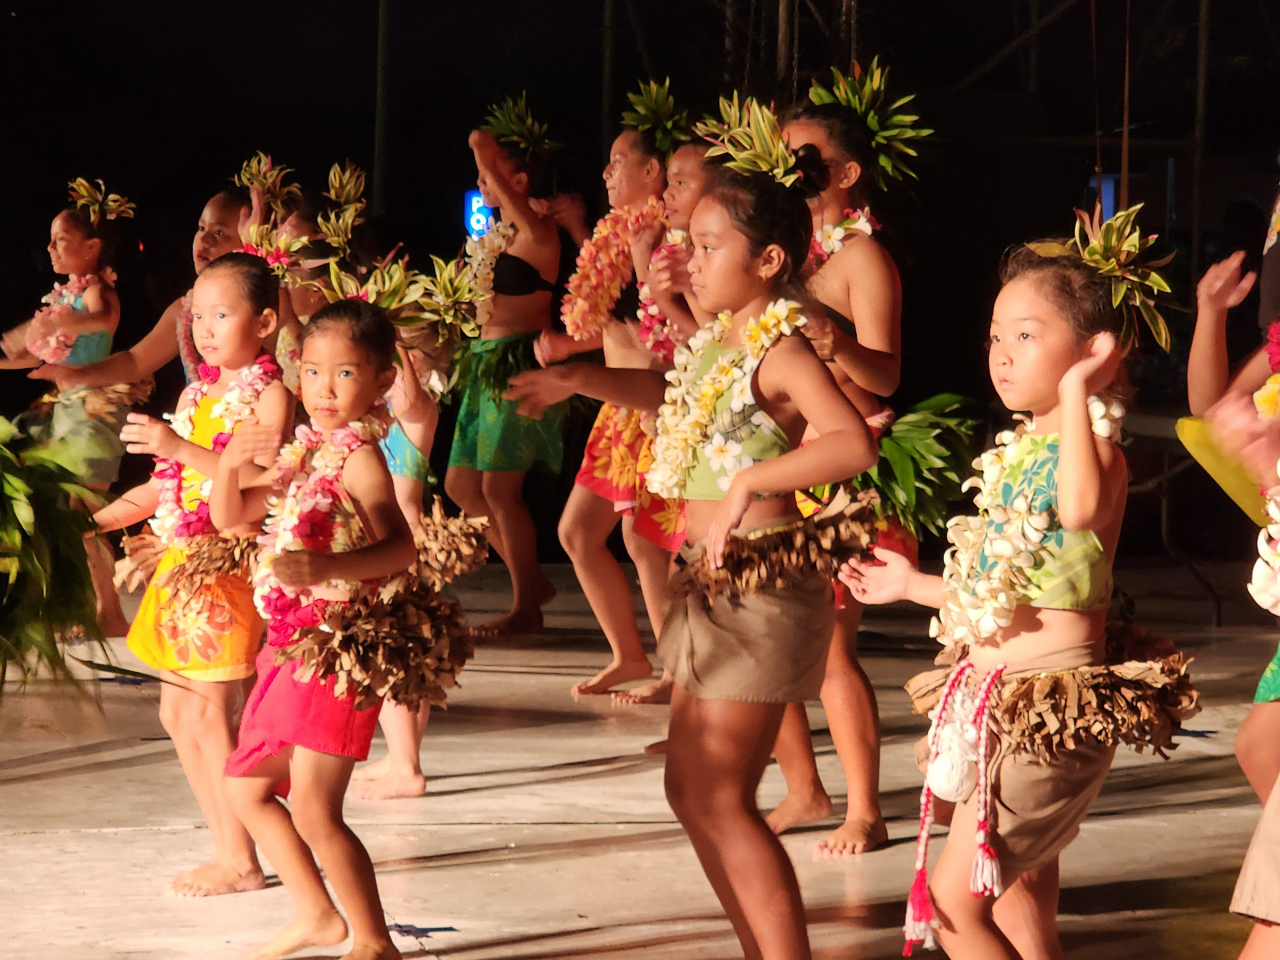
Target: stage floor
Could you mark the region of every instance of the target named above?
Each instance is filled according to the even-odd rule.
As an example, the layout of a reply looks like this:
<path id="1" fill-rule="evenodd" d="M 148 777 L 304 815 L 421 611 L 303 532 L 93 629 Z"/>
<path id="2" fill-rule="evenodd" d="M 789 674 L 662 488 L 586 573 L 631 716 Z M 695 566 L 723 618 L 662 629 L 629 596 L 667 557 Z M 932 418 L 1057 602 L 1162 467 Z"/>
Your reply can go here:
<path id="1" fill-rule="evenodd" d="M 383 902 L 404 956 L 478 960 L 493 958 L 729 958 L 741 955 L 689 845 L 662 796 L 663 759 L 641 749 L 665 734 L 666 707 L 613 707 L 605 696 L 573 701 L 568 688 L 608 662 L 607 647 L 568 567 L 552 572 L 559 589 L 542 636 L 482 644 L 447 712 L 433 714 L 422 753 L 429 793 L 420 798 L 379 802 L 347 801 L 347 817 L 375 860 Z M 2 955 L 13 960 L 218 960 L 243 956 L 291 919 L 288 895 L 273 879 L 267 890 L 203 900 L 179 900 L 164 893 L 169 881 L 210 854 L 209 837 L 156 714 L 157 685 L 108 682 L 88 687 L 97 700 L 37 681 L 21 692 L 11 682 L 0 706 L 0 884 L 5 893 Z M 1253 685 L 1275 648 L 1277 630 L 1243 593 L 1244 564 L 1210 570 L 1227 597 L 1226 628 L 1209 629 L 1209 606 L 1185 572 L 1168 566 L 1121 571 L 1118 580 L 1136 597 L 1144 624 L 1171 632 L 1198 658 L 1193 668 L 1205 706 L 1168 762 L 1122 749 L 1102 796 L 1063 861 L 1062 938 L 1070 958 L 1235 958 L 1250 925 L 1226 912 L 1235 877 L 1260 809 L 1231 753 L 1235 732 L 1249 708 Z M 917 610 L 891 608 L 867 618 L 861 658 L 879 694 L 884 731 L 882 794 L 891 837 L 887 849 L 839 862 L 813 862 L 811 849 L 836 820 L 784 836 L 801 880 L 816 958 L 899 957 L 904 900 L 911 878 L 919 782 L 911 747 L 927 725 L 911 713 L 900 684 L 930 662 L 926 621 Z M 481 617 L 505 606 L 504 569 L 491 566 L 459 592 L 468 610 Z M 824 781 L 843 813 L 844 782 L 819 704 L 808 709 Z M 767 773 L 759 798 L 766 810 L 782 798 L 783 782 L 775 765 Z M 342 947 L 299 953 L 303 957 L 341 956 Z M 370 759 L 385 752 L 379 738 Z"/>

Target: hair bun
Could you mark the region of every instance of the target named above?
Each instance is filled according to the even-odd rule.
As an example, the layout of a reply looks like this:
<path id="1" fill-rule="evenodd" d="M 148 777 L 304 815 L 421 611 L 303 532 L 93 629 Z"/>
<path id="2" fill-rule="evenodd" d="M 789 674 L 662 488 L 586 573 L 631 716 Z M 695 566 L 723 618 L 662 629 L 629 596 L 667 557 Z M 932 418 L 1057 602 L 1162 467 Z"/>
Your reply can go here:
<path id="1" fill-rule="evenodd" d="M 817 147 L 812 144 L 804 144 L 793 151 L 795 156 L 795 169 L 800 175 L 790 189 L 804 196 L 806 200 L 817 196 L 830 185 L 830 172 Z"/>

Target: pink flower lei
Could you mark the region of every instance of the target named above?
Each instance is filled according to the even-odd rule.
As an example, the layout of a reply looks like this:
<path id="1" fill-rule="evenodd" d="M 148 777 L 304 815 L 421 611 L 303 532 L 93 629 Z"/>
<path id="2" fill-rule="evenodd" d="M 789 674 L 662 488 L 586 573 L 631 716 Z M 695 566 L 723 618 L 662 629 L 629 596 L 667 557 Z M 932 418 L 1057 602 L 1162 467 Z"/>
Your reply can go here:
<path id="1" fill-rule="evenodd" d="M 587 340 L 604 329 L 610 319 L 610 312 L 633 270 L 630 249 L 631 237 L 661 220 L 664 210 L 661 198 L 651 195 L 644 206 L 636 210 L 613 210 L 600 221 L 590 238 L 584 243 L 576 260 L 576 270 L 567 285 L 567 291 L 562 307 L 562 318 L 567 332 L 577 340 Z"/>
<path id="2" fill-rule="evenodd" d="M 40 302 L 47 304 L 33 315 L 32 320 L 55 319 L 75 312 L 73 304 L 89 287 L 100 283 L 109 287 L 114 285 L 115 273 L 106 267 L 100 274 L 89 273 L 81 276 L 70 275 L 66 284 L 55 283 L 50 293 L 45 295 Z M 59 330 L 46 337 L 27 336 L 26 345 L 28 352 L 45 363 L 57 364 L 63 362 L 70 353 L 77 338 L 75 333 Z"/>
<path id="3" fill-rule="evenodd" d="M 188 510 L 183 507 L 182 488 L 183 464 L 173 460 L 158 457 L 152 475 L 160 484 L 159 504 L 150 525 L 153 531 L 166 545 L 179 539 L 216 533 L 210 518 L 207 500 L 211 479 L 207 478 L 202 482 L 201 499 L 193 510 Z M 270 356 L 264 354 L 242 370 L 211 410 L 210 416 L 222 419 L 229 429 L 214 435 L 209 449 L 220 453 L 225 447 L 239 423 L 249 416 L 262 393 L 270 384 L 280 380 L 280 369 Z M 199 378 L 184 389 L 176 413 L 168 416 L 175 434 L 185 440 L 190 440 L 194 427 L 194 413 L 199 403 L 220 378 L 222 369 L 199 363 Z"/>
<path id="4" fill-rule="evenodd" d="M 347 457 L 360 446 L 384 438 L 392 421 L 386 405 L 381 401 L 364 417 L 326 435 L 312 425 L 299 425 L 295 432 L 296 439 L 281 450 L 277 466 L 280 471 L 279 483 L 288 489 L 283 497 L 274 499 L 259 543 L 262 549 L 255 579 L 254 601 L 267 624 L 267 643 L 276 647 L 289 645 L 299 630 L 324 621 L 330 603 L 353 599 L 362 585 L 343 581 L 332 581 L 300 589 L 286 587 L 272 574 L 270 559 L 286 550 L 299 549 L 325 553 L 344 552 L 360 545 L 351 540 L 349 525 L 336 519 L 347 497 L 340 478 Z M 355 517 L 348 503 L 346 513 Z"/>
<path id="5" fill-rule="evenodd" d="M 1265 347 L 1272 373 L 1280 372 L 1280 320 L 1276 320 L 1269 325 L 1266 335 Z"/>
<path id="6" fill-rule="evenodd" d="M 677 329 L 661 312 L 647 283 L 642 283 L 639 288 L 639 305 L 637 313 L 639 324 L 638 338 L 655 354 L 669 364 L 673 361 L 675 349 L 679 342 Z M 656 249 L 651 257 L 651 262 L 661 253 L 671 253 L 685 244 L 687 236 L 684 230 L 668 230 L 663 244 Z"/>

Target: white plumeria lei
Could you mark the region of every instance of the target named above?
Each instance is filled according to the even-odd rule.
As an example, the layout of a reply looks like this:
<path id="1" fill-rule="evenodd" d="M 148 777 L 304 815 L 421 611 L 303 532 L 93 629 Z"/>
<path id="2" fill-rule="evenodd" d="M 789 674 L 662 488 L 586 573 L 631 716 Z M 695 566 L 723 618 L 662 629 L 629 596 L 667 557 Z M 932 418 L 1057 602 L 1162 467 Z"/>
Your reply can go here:
<path id="1" fill-rule="evenodd" d="M 476 299 L 476 323 L 482 326 L 492 313 L 493 281 L 494 267 L 499 256 L 505 252 L 516 233 L 516 227 L 490 217 L 487 231 L 478 238 L 468 238 L 465 246 L 466 258 L 472 277 L 472 281 L 481 294 Z"/>
<path id="2" fill-rule="evenodd" d="M 249 417 L 266 387 L 280 379 L 280 372 L 267 356 L 263 356 L 243 369 L 211 408 L 209 417 L 224 420 L 224 433 L 231 434 L 243 420 Z M 157 461 L 157 468 L 167 474 L 161 479 L 157 509 L 149 524 L 153 532 L 167 545 L 172 543 L 186 513 L 182 501 L 182 464 Z M 194 414 L 198 405 L 207 395 L 217 378 L 206 379 L 208 369 L 201 363 L 199 377 L 185 388 L 175 414 L 164 414 L 176 436 L 189 442 L 194 430 Z M 207 502 L 212 490 L 212 478 L 206 477 L 200 484 L 199 497 Z"/>
<path id="3" fill-rule="evenodd" d="M 749 320 L 741 335 L 743 350 L 723 353 L 700 379 L 697 370 L 708 345 L 723 343 L 732 328 L 732 314 L 724 311 L 709 325 L 701 329 L 675 351 L 673 369 L 665 375 L 670 384 L 666 389 L 665 402 L 657 413 L 657 435 L 652 448 L 653 463 L 645 475 L 649 491 L 668 500 L 680 498 L 697 448 L 711 446 L 706 455 L 720 459 L 726 445 L 722 437 L 711 438 L 708 434 L 719 398 L 729 389 L 735 389 L 735 402 L 751 403 L 750 384 L 756 368 L 767 351 L 779 337 L 789 335 L 807 322 L 800 304 L 782 298 L 770 304 L 760 316 Z M 745 382 L 745 390 L 738 385 Z"/>
<path id="4" fill-rule="evenodd" d="M 842 249 L 847 236 L 854 232 L 859 232 L 870 237 L 879 226 L 871 213 L 869 207 L 865 206 L 859 210 L 845 209 L 845 219 L 836 224 L 825 224 L 815 231 L 811 246 L 811 258 L 824 261 Z"/>
<path id="5" fill-rule="evenodd" d="M 1261 607 L 1274 615 L 1280 616 L 1280 487 L 1273 487 L 1266 493 L 1268 518 L 1271 522 L 1260 530 L 1258 538 L 1258 548 L 1259 558 L 1255 563 L 1248 589 L 1252 597 Z"/>
<path id="6" fill-rule="evenodd" d="M 979 474 L 967 480 L 961 489 L 977 488 L 974 500 L 979 515 L 953 517 L 947 524 L 947 538 L 951 545 L 945 554 L 943 605 L 930 624 L 930 635 L 945 646 L 968 646 L 987 641 L 1012 624 L 1016 609 L 1030 584 L 1029 572 L 1042 562 L 1043 543 L 1055 520 L 1049 511 L 1032 512 L 1027 497 L 1020 495 L 1006 507 L 995 502 L 1006 472 L 1006 458 L 1035 423 L 1020 415 L 1015 415 L 1020 425 L 995 436 L 996 447 L 983 453 L 972 465 Z M 1124 409 L 1118 401 L 1089 397 L 1088 406 L 1093 434 L 1107 439 L 1118 438 Z M 994 562 L 985 573 L 978 568 L 984 545 L 987 558 Z"/>

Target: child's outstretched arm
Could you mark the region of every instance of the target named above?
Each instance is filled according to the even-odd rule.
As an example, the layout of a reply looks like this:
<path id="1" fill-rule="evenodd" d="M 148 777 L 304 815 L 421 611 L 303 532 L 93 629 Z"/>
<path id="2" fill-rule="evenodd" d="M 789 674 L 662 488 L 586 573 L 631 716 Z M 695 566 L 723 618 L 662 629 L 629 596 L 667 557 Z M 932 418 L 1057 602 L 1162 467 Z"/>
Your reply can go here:
<path id="1" fill-rule="evenodd" d="M 1229 310 L 1243 301 L 1255 284 L 1256 272 L 1240 275 L 1245 253 L 1238 251 L 1208 269 L 1197 286 L 1197 310 L 1196 323 L 1188 361 L 1188 398 L 1191 414 L 1202 417 L 1208 409 L 1225 395 L 1231 379 L 1227 349 L 1227 319 Z M 1265 351 L 1258 351 L 1241 369 L 1234 381 L 1240 389 L 1251 392 L 1259 388 L 1270 374 L 1270 366 Z"/>
<path id="2" fill-rule="evenodd" d="M 839 571 L 839 578 L 850 590 L 858 601 L 866 605 L 880 605 L 905 600 L 930 608 L 939 609 L 942 605 L 942 577 L 924 574 L 914 567 L 908 559 L 898 553 L 876 547 L 873 552 L 877 563 L 858 560 L 846 562 Z"/>
<path id="3" fill-rule="evenodd" d="M 1110 333 L 1102 333 L 1093 338 L 1088 356 L 1070 368 L 1059 383 L 1059 399 L 1061 415 L 1057 500 L 1058 517 L 1064 529 L 1075 531 L 1090 529 L 1099 530 L 1107 525 L 1127 490 L 1126 466 L 1117 446 L 1111 441 L 1094 435 L 1088 408 L 1088 397 L 1096 390 L 1101 390 L 1113 380 L 1121 359 L 1116 338 Z"/>
<path id="4" fill-rule="evenodd" d="M 152 480 L 126 491 L 115 501 L 94 514 L 93 519 L 98 528 L 98 532 L 108 532 L 120 529 L 141 521 L 154 515 L 159 503 L 159 486 Z"/>
<path id="5" fill-rule="evenodd" d="M 154 457 L 176 461 L 184 466 L 192 468 L 209 477 L 216 473 L 219 457 L 218 453 L 179 437 L 165 421 L 141 413 L 129 412 L 120 435 L 128 453 L 150 455 Z"/>
<path id="6" fill-rule="evenodd" d="M 323 553 L 312 551 L 289 551 L 279 555 L 272 561 L 272 571 L 282 584 L 292 587 L 303 587 L 330 579 L 371 580 L 403 572 L 415 561 L 417 552 L 412 533 L 396 500 L 392 480 L 379 451 L 372 445 L 365 445 L 352 452 L 344 464 L 342 482 L 367 525 L 371 543 L 365 547 L 341 553 Z"/>
<path id="7" fill-rule="evenodd" d="M 221 455 L 216 455 L 215 469 L 211 476 L 213 481 L 209 500 L 210 520 L 218 530 L 227 530 L 258 522 L 266 516 L 268 499 L 279 475 L 278 468 L 269 469 L 242 485 L 242 477 L 252 466 L 254 461 L 278 454 L 280 447 L 280 435 L 278 426 L 260 423 L 252 416 L 240 423 Z"/>
<path id="8" fill-rule="evenodd" d="M 663 404 L 666 382 L 663 372 L 645 369 L 616 368 L 587 363 L 571 363 L 538 370 L 525 371 L 512 377 L 503 398 L 518 403 L 517 411 L 520 415 L 539 420 L 547 408 L 576 394 L 634 409 L 656 411 Z"/>

